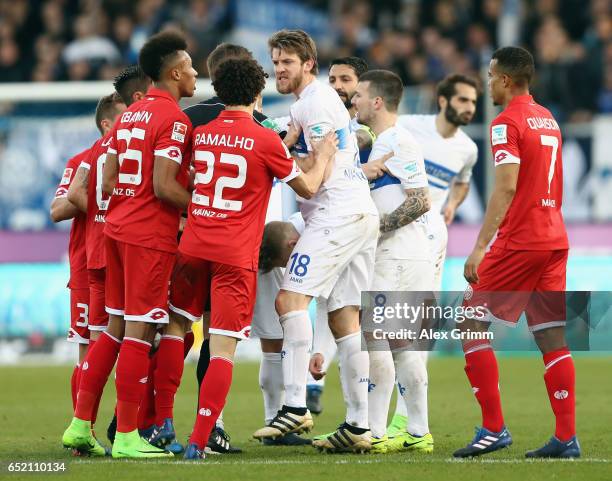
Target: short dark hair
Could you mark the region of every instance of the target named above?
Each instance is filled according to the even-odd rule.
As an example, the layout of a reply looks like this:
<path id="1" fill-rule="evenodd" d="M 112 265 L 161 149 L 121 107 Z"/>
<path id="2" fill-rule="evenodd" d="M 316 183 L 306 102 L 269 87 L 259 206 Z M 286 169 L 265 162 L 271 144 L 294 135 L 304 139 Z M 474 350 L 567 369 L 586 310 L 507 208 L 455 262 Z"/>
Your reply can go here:
<path id="1" fill-rule="evenodd" d="M 253 58 L 251 51 L 244 47 L 239 45 L 224 42 L 218 45 L 209 55 L 206 61 L 206 64 L 209 76 L 211 80 L 215 80 L 216 71 L 219 65 L 223 62 L 230 59 L 238 59 Z"/>
<path id="2" fill-rule="evenodd" d="M 277 259 L 279 259 L 282 253 L 283 243 L 287 237 L 287 227 L 288 223 L 279 221 L 273 221 L 265 224 L 259 255 L 259 270 L 264 273 L 268 273 L 274 268 L 274 264 Z"/>
<path id="3" fill-rule="evenodd" d="M 474 88 L 478 95 L 480 92 L 480 86 L 478 82 L 475 78 L 461 74 L 450 74 L 438 83 L 436 90 L 436 98 L 443 97 L 449 101 L 456 93 L 456 85 L 460 83 L 468 85 Z"/>
<path id="4" fill-rule="evenodd" d="M 263 69 L 256 60 L 250 58 L 245 59 L 229 59 L 219 65 L 216 71 L 215 78 L 212 83 L 216 93 L 220 100 L 226 105 L 232 106 L 252 104 L 265 86 L 265 75 Z"/>
<path id="5" fill-rule="evenodd" d="M 102 126 L 102 121 L 106 119 L 112 121 L 118 112 L 117 105 L 125 103 L 116 91 L 113 93 L 105 96 L 100 99 L 97 105 L 95 113 L 95 119 L 96 125 L 101 134 L 103 133 Z"/>
<path id="6" fill-rule="evenodd" d="M 391 112 L 397 112 L 403 92 L 403 85 L 400 77 L 396 74 L 388 70 L 370 70 L 359 77 L 359 82 L 370 82 L 369 89 L 371 95 L 378 96 L 382 98 L 387 110 Z"/>
<path id="7" fill-rule="evenodd" d="M 124 103 L 128 106 L 133 102 L 132 96 L 136 91 L 146 92 L 150 83 L 150 79 L 146 75 L 139 65 L 131 65 L 126 68 L 117 75 L 114 79 L 113 85 L 116 91 L 121 97 Z"/>
<path id="8" fill-rule="evenodd" d="M 352 68 L 358 78 L 363 74 L 368 71 L 368 66 L 367 62 L 363 59 L 359 57 L 353 56 L 344 57 L 336 58 L 331 61 L 330 67 L 336 65 L 347 65 Z"/>
<path id="9" fill-rule="evenodd" d="M 178 52 L 187 49 L 187 43 L 185 37 L 177 31 L 169 30 L 158 33 L 149 38 L 142 48 L 139 55 L 139 64 L 145 73 L 154 81 L 159 81 L 164 67 L 168 60 L 175 56 Z"/>
<path id="10" fill-rule="evenodd" d="M 315 75 L 318 74 L 318 66 L 317 51 L 315 43 L 311 37 L 304 30 L 294 30 L 284 29 L 274 33 L 268 40 L 268 44 L 270 51 L 276 48 L 283 50 L 289 53 L 296 53 L 302 63 L 312 59 L 314 63 L 311 73 Z"/>
<path id="11" fill-rule="evenodd" d="M 529 51 L 521 47 L 510 46 L 499 48 L 493 54 L 491 58 L 497 60 L 496 68 L 501 72 L 510 77 L 517 86 L 523 87 L 527 87 L 534 75 L 535 71 L 534 61 L 533 57 Z"/>

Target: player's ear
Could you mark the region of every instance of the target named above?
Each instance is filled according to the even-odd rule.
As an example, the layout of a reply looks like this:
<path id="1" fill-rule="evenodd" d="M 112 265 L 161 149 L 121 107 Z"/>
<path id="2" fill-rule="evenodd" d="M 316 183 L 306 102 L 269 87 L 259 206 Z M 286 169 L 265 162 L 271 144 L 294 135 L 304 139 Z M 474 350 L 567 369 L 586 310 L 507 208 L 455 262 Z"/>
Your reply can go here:
<path id="1" fill-rule="evenodd" d="M 448 102 L 447 98 L 443 96 L 439 96 L 438 99 L 438 106 L 440 110 L 444 110 L 447 106 Z"/>
<path id="2" fill-rule="evenodd" d="M 308 72 L 312 73 L 312 69 L 314 68 L 314 60 L 312 59 L 310 59 L 306 61 L 305 60 L 304 64 Z"/>

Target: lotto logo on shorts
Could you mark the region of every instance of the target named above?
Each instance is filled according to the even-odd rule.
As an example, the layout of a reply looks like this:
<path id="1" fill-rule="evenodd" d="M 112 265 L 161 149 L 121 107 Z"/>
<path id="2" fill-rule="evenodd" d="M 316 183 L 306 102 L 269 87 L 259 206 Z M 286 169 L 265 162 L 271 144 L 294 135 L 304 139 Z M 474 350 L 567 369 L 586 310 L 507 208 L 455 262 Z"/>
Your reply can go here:
<path id="1" fill-rule="evenodd" d="M 206 408 L 201 408 L 198 413 L 199 415 L 207 417 L 211 416 L 212 413 L 210 409 Z"/>
<path id="2" fill-rule="evenodd" d="M 568 391 L 566 390 L 558 390 L 560 391 L 556 391 L 554 394 L 555 399 L 560 400 L 566 399 L 569 395 Z"/>
<path id="3" fill-rule="evenodd" d="M 164 320 L 168 318 L 168 312 L 162 309 L 154 309 L 144 316 L 149 318 L 154 321 L 160 321 Z"/>

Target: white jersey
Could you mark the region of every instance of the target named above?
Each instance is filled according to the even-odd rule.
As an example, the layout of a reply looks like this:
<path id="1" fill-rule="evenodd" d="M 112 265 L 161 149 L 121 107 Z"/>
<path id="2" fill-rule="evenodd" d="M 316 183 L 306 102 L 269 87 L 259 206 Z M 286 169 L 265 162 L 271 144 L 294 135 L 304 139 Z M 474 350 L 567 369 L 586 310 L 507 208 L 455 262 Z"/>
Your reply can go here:
<path id="1" fill-rule="evenodd" d="M 373 145 L 369 160 L 373 161 L 378 159 L 390 152 L 395 152 L 394 156 L 384 163 L 391 174 L 385 174 L 370 183 L 371 195 L 381 216 L 391 213 L 405 201 L 406 197 L 405 190 L 427 187 L 428 183 L 421 148 L 411 134 L 401 126 L 396 125 L 379 134 Z M 405 226 L 380 236 L 376 256 L 377 263 L 380 259 L 409 259 L 430 260 L 430 249 L 427 233 L 427 213 Z"/>
<path id="2" fill-rule="evenodd" d="M 422 147 L 432 203 L 431 213 L 439 214 L 448 196 L 450 186 L 454 178 L 460 182 L 469 182 L 472 174 L 472 169 L 476 162 L 478 151 L 476 143 L 471 139 L 459 128 L 453 137 L 447 138 L 442 137 L 437 130 L 435 122 L 436 115 L 403 115 L 398 117 L 398 123 L 410 132 Z"/>
<path id="3" fill-rule="evenodd" d="M 358 149 L 356 139 L 349 126 L 351 120 L 347 110 L 337 94 L 330 86 L 315 79 L 303 90 L 298 99 L 291 107 L 290 113 L 292 121 L 301 131 L 300 138 L 294 147 L 298 155 L 305 156 L 312 150 L 311 140 L 320 141 L 329 131 L 334 130 L 339 138 L 338 151 L 333 161 L 334 165 L 330 175 L 311 199 L 299 199 L 301 212 L 306 222 L 315 215 L 339 217 L 367 213 L 376 214 L 376 209 L 368 193 L 367 179 L 359 166 Z"/>

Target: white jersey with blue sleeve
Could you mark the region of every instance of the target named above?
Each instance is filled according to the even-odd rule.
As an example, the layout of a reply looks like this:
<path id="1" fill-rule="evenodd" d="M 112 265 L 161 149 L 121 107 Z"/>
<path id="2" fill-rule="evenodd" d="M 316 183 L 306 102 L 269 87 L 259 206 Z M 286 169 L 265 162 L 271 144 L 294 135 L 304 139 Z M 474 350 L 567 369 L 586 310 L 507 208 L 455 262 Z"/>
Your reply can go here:
<path id="1" fill-rule="evenodd" d="M 291 120 L 301 131 L 300 137 L 294 148 L 298 155 L 305 156 L 312 150 L 311 140 L 319 141 L 331 130 L 335 131 L 339 140 L 338 151 L 333 161 L 334 165 L 329 177 L 321 186 L 317 194 L 310 199 L 299 199 L 301 212 L 306 222 L 315 215 L 339 217 L 367 213 L 376 214 L 376 209 L 368 193 L 367 179 L 359 166 L 357 141 L 350 129 L 351 120 L 347 110 L 337 94 L 330 86 L 315 79 L 301 93 L 298 99 L 291 107 Z"/>
<path id="2" fill-rule="evenodd" d="M 439 214 L 448 196 L 450 186 L 454 178 L 460 182 L 469 182 L 472 174 L 472 169 L 476 162 L 478 151 L 477 145 L 459 128 L 453 137 L 443 138 L 438 132 L 435 121 L 436 115 L 403 115 L 398 118 L 399 124 L 410 132 L 422 147 L 429 184 L 432 203 L 431 213 Z"/>
<path id="3" fill-rule="evenodd" d="M 379 159 L 390 152 L 394 152 L 394 156 L 384 163 L 390 172 L 370 182 L 371 195 L 381 216 L 391 213 L 406 200 L 406 190 L 427 187 L 428 183 L 421 148 L 411 134 L 398 124 L 379 134 L 373 145 L 370 161 Z M 412 222 L 394 231 L 382 234 L 379 239 L 376 255 L 376 261 L 383 259 L 409 259 L 430 260 L 430 248 L 427 236 L 427 213 Z"/>

